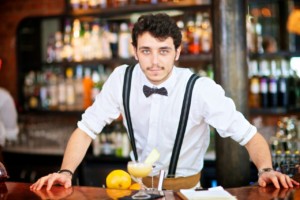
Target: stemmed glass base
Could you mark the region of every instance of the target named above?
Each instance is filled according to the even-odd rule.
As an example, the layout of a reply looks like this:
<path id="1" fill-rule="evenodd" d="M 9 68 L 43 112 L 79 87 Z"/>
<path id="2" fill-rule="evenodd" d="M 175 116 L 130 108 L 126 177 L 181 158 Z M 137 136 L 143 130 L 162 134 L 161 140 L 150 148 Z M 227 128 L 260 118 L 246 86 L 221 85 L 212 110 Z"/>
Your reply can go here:
<path id="1" fill-rule="evenodd" d="M 137 193 L 132 196 L 132 199 L 150 199 L 151 197 L 152 196 L 148 194 L 143 190 L 139 190 Z"/>

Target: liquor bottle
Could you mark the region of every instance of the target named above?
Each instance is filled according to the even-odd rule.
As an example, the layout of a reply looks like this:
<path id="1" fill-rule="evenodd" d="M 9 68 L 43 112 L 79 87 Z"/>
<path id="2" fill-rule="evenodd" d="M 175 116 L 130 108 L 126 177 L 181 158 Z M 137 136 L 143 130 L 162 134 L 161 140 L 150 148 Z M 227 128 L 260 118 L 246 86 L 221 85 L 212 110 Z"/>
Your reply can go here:
<path id="1" fill-rule="evenodd" d="M 49 91 L 49 106 L 50 110 L 57 110 L 58 108 L 58 96 L 57 79 L 57 74 L 52 71 L 52 72 L 49 73 L 49 81 L 47 90 Z"/>
<path id="2" fill-rule="evenodd" d="M 181 50 L 181 54 L 187 54 L 189 53 L 188 46 L 189 42 L 187 34 L 187 30 L 185 29 L 185 25 L 183 21 L 182 20 L 178 20 L 180 21 L 177 21 L 177 25 L 181 31 L 182 37 Z"/>
<path id="3" fill-rule="evenodd" d="M 276 62 L 277 61 L 273 60 L 271 62 L 271 73 L 269 77 L 268 88 L 269 88 L 268 92 L 269 98 L 268 96 L 269 103 L 269 107 L 273 107 L 274 108 L 278 106 L 278 84 L 277 71 L 277 67 Z"/>
<path id="4" fill-rule="evenodd" d="M 268 62 L 266 60 L 262 60 L 260 64 L 260 104 L 262 108 L 267 108 L 268 106 L 268 89 L 269 75 Z"/>
<path id="5" fill-rule="evenodd" d="M 109 33 L 109 37 L 110 47 L 112 54 L 113 57 L 117 57 L 118 55 L 118 24 L 114 23 L 111 25 L 111 29 Z"/>
<path id="6" fill-rule="evenodd" d="M 92 49 L 91 39 L 90 26 L 88 22 L 84 22 L 83 25 L 84 29 L 83 29 L 82 46 L 82 56 L 83 60 L 91 60 L 93 58 Z"/>
<path id="7" fill-rule="evenodd" d="M 49 97 L 47 89 L 47 77 L 46 73 L 41 73 L 41 77 L 40 92 L 40 96 L 41 108 L 45 110 L 47 110 L 49 107 Z"/>
<path id="8" fill-rule="evenodd" d="M 83 72 L 83 67 L 81 65 L 77 65 L 79 66 L 76 66 L 76 77 L 74 81 L 75 87 L 75 110 L 77 110 L 81 111 L 83 108 L 83 78 L 82 80 Z"/>
<path id="9" fill-rule="evenodd" d="M 201 26 L 202 30 L 201 41 L 201 48 L 203 52 L 210 52 L 212 48 L 212 29 L 208 13 L 203 13 L 203 20 Z"/>
<path id="10" fill-rule="evenodd" d="M 296 96 L 297 98 L 296 92 L 297 88 L 296 87 L 296 75 L 294 71 L 294 70 L 289 67 L 289 71 L 288 86 L 288 94 L 289 104 L 289 108 L 295 108 L 296 104 Z"/>
<path id="11" fill-rule="evenodd" d="M 71 7 L 74 9 L 79 9 L 80 7 L 80 0 L 70 0 Z"/>
<path id="12" fill-rule="evenodd" d="M 100 84 L 100 76 L 98 71 L 97 70 L 93 70 L 92 75 L 93 86 L 92 89 L 92 98 L 93 102 L 95 100 L 97 95 L 99 94 L 101 89 Z"/>
<path id="13" fill-rule="evenodd" d="M 100 31 L 100 26 L 98 21 L 94 21 L 93 26 L 92 24 L 91 37 L 91 42 L 90 40 L 91 46 L 91 55 L 92 59 L 101 59 L 103 57 L 102 48 L 101 38 Z"/>
<path id="14" fill-rule="evenodd" d="M 75 100 L 75 92 L 73 76 L 73 69 L 71 68 L 67 68 L 66 73 L 66 99 L 67 109 L 70 110 L 74 110 Z"/>
<path id="15" fill-rule="evenodd" d="M 73 48 L 71 44 L 71 33 L 72 35 L 71 31 L 72 31 L 71 25 L 69 20 L 67 20 L 65 24 L 65 28 L 63 42 L 64 43 L 63 46 L 63 53 L 62 58 L 67 60 L 70 61 L 72 60 L 73 56 Z"/>
<path id="16" fill-rule="evenodd" d="M 255 53 L 263 53 L 262 40 L 263 40 L 262 35 L 262 26 L 258 21 L 257 19 L 254 23 L 254 28 L 255 32 L 254 35 L 254 39 Z"/>
<path id="17" fill-rule="evenodd" d="M 98 7 L 99 3 L 99 1 L 97 0 L 88 0 L 88 4 L 90 8 L 94 9 Z"/>
<path id="18" fill-rule="evenodd" d="M 62 33 L 59 31 L 58 30 L 55 34 L 55 61 L 57 62 L 61 62 L 62 60 L 63 52 L 63 48 Z"/>
<path id="19" fill-rule="evenodd" d="M 116 42 L 117 42 L 117 38 L 114 37 L 114 35 L 113 34 L 113 39 L 112 39 L 111 35 L 112 36 L 111 32 L 110 32 L 107 24 L 106 23 L 103 27 L 101 34 L 102 38 L 101 36 L 101 44 L 103 52 L 102 51 L 103 58 L 110 58 L 112 57 L 112 53 L 111 46 L 110 47 L 111 40 L 115 41 Z"/>
<path id="20" fill-rule="evenodd" d="M 73 23 L 73 35 L 72 39 L 73 53 L 73 60 L 77 62 L 83 61 L 82 60 L 82 49 L 81 51 L 82 46 L 81 29 L 81 24 L 79 19 L 75 19 Z"/>
<path id="21" fill-rule="evenodd" d="M 191 17 L 188 21 L 186 27 L 187 25 L 187 35 L 189 43 L 188 44 L 188 49 L 190 54 L 196 54 L 199 49 L 200 41 L 200 39 L 195 32 L 195 23 L 193 19 Z"/>
<path id="22" fill-rule="evenodd" d="M 121 23 L 120 28 L 120 30 L 118 40 L 118 56 L 121 58 L 129 58 L 133 55 L 129 54 L 132 52 L 130 51 L 131 45 L 131 35 L 129 31 L 128 25 L 125 23 Z"/>
<path id="23" fill-rule="evenodd" d="M 288 82 L 288 69 L 287 62 L 285 59 L 281 59 L 281 64 L 280 69 L 281 67 L 281 72 L 278 81 L 278 106 L 286 108 L 287 107 L 289 103 Z"/>
<path id="24" fill-rule="evenodd" d="M 59 110 L 63 110 L 62 111 L 66 110 L 66 84 L 65 79 L 63 73 L 60 73 L 58 76 L 58 104 Z"/>
<path id="25" fill-rule="evenodd" d="M 89 4 L 88 0 L 80 0 L 80 2 L 82 9 L 88 9 L 89 8 Z"/>
<path id="26" fill-rule="evenodd" d="M 108 3 L 107 2 L 109 1 L 105 0 L 98 0 L 98 3 L 101 8 L 106 8 Z"/>
<path id="27" fill-rule="evenodd" d="M 85 109 L 89 107 L 92 103 L 92 94 L 93 82 L 91 76 L 91 69 L 89 68 L 85 68 L 84 72 L 83 85 L 83 108 Z"/>
<path id="28" fill-rule="evenodd" d="M 249 87 L 249 107 L 252 108 L 259 108 L 260 106 L 260 79 L 258 75 L 258 64 L 257 60 L 254 60 L 249 63 L 250 80 L 249 81 L 250 86 Z"/>

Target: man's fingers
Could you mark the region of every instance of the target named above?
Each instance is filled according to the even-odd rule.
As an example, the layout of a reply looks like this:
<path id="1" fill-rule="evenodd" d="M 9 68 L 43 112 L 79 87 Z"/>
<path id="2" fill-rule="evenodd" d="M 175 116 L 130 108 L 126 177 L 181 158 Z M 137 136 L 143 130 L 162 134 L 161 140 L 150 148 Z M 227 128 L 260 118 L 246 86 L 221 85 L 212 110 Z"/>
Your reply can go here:
<path id="1" fill-rule="evenodd" d="M 59 177 L 59 174 L 57 173 L 53 173 L 48 175 L 49 176 L 47 184 L 47 190 L 50 190 L 52 186 Z"/>
<path id="2" fill-rule="evenodd" d="M 261 187 L 265 187 L 266 186 L 266 182 L 261 178 L 259 178 L 258 183 Z"/>

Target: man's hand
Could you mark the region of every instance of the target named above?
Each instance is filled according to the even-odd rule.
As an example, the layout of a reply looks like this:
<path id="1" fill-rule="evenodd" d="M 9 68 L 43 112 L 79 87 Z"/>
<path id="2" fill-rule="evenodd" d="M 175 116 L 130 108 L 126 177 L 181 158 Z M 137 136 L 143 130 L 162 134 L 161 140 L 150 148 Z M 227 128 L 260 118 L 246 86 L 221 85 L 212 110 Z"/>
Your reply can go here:
<path id="1" fill-rule="evenodd" d="M 300 185 L 299 182 L 296 181 L 289 177 L 289 176 L 273 170 L 271 171 L 265 172 L 260 175 L 258 180 L 258 184 L 263 187 L 265 187 L 269 184 L 273 183 L 276 188 L 280 188 L 280 186 L 281 184 L 283 188 L 291 188 L 291 187 Z"/>
<path id="2" fill-rule="evenodd" d="M 52 186 L 58 184 L 63 186 L 66 188 L 68 188 L 72 186 L 72 176 L 66 173 L 53 173 L 46 176 L 42 177 L 39 179 L 33 184 L 30 187 L 31 190 L 39 190 L 45 185 L 47 185 L 47 190 L 50 190 Z"/>

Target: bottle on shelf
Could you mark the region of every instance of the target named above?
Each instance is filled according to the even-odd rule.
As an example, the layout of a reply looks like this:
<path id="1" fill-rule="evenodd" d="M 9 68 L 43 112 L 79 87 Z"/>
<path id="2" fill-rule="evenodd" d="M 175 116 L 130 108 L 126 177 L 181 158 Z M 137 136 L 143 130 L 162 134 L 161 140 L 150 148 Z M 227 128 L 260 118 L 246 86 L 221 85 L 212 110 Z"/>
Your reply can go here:
<path id="1" fill-rule="evenodd" d="M 289 98 L 288 96 L 289 102 L 289 108 L 295 108 L 296 106 L 297 99 L 296 101 L 297 96 L 296 91 L 297 93 L 297 77 L 294 70 L 289 66 L 289 68 L 288 66 L 289 70 L 288 87 L 288 94 Z"/>
<path id="2" fill-rule="evenodd" d="M 260 108 L 260 79 L 258 75 L 258 64 L 257 60 L 252 60 L 249 64 L 249 73 L 250 77 L 249 78 L 249 107 L 252 108 Z"/>
<path id="3" fill-rule="evenodd" d="M 93 24 L 92 25 L 91 36 L 90 40 L 91 38 L 90 44 L 91 42 L 91 53 L 92 59 L 101 59 L 103 57 L 102 48 L 101 38 L 100 31 L 100 27 L 99 22 L 95 20 Z"/>
<path id="4" fill-rule="evenodd" d="M 81 23 L 79 19 L 75 19 L 73 22 L 73 34 L 72 38 L 73 54 L 73 60 L 77 62 L 83 61 L 82 60 L 82 46 L 81 29 Z"/>
<path id="5" fill-rule="evenodd" d="M 182 36 L 181 50 L 181 54 L 188 54 L 189 52 L 188 45 L 189 47 L 189 40 L 187 35 L 187 31 L 185 27 L 185 25 L 183 21 L 184 20 L 179 20 L 176 22 L 178 27 L 180 28 Z"/>
<path id="6" fill-rule="evenodd" d="M 268 96 L 269 104 L 268 102 L 269 107 L 275 108 L 278 107 L 278 85 L 277 68 L 277 64 L 275 60 L 271 60 L 270 66 L 271 68 L 271 72 L 269 77 L 268 88 L 268 92 L 269 98 Z"/>
<path id="7" fill-rule="evenodd" d="M 82 9 L 88 9 L 89 7 L 89 0 L 80 0 L 80 2 Z"/>
<path id="8" fill-rule="evenodd" d="M 102 28 L 102 32 L 101 34 L 102 36 L 101 41 L 101 45 L 103 50 L 102 54 L 104 59 L 105 58 L 112 58 L 112 52 L 111 48 L 110 44 L 111 46 L 111 41 L 114 42 L 116 42 L 117 38 L 114 37 L 114 34 L 112 38 L 112 36 L 111 31 L 110 33 L 109 28 L 107 24 L 104 24 Z"/>
<path id="9" fill-rule="evenodd" d="M 52 72 L 49 73 L 49 81 L 47 90 L 49 91 L 49 109 L 52 110 L 57 110 L 58 108 L 58 97 L 57 78 L 57 74 L 52 71 Z"/>
<path id="10" fill-rule="evenodd" d="M 58 105 L 59 103 L 58 109 L 62 111 L 66 110 L 66 101 L 67 97 L 66 92 L 66 83 L 65 78 L 63 73 L 60 73 L 58 76 Z"/>
<path id="11" fill-rule="evenodd" d="M 133 56 L 132 54 L 131 56 L 131 35 L 129 30 L 128 25 L 127 23 L 121 23 L 120 26 L 120 30 L 118 40 L 118 56 L 121 58 L 129 58 Z"/>
<path id="12" fill-rule="evenodd" d="M 80 7 L 80 0 L 70 0 L 71 7 L 74 9 L 79 9 Z"/>
<path id="13" fill-rule="evenodd" d="M 67 109 L 70 110 L 74 110 L 75 100 L 75 92 L 73 76 L 73 69 L 71 68 L 67 68 L 66 73 L 66 99 Z"/>
<path id="14" fill-rule="evenodd" d="M 92 98 L 93 102 L 95 100 L 97 95 L 99 94 L 101 90 L 100 75 L 98 71 L 99 70 L 93 70 L 92 75 L 93 86 L 92 89 Z"/>
<path id="15" fill-rule="evenodd" d="M 89 68 L 85 68 L 84 72 L 83 85 L 83 109 L 85 109 L 89 107 L 92 103 L 92 94 L 93 82 L 91 76 L 91 69 Z"/>
<path id="16" fill-rule="evenodd" d="M 281 107 L 287 108 L 289 104 L 288 86 L 288 65 L 286 60 L 285 59 L 281 59 L 280 66 L 280 75 L 278 79 L 278 106 Z"/>
<path id="17" fill-rule="evenodd" d="M 209 15 L 206 11 L 204 14 L 203 12 L 203 20 L 201 24 L 202 31 L 201 34 L 201 48 L 203 52 L 210 52 L 212 48 L 212 29 L 209 17 Z"/>
<path id="18" fill-rule="evenodd" d="M 40 81 L 41 79 L 40 88 L 40 99 L 41 109 L 46 110 L 48 110 L 49 106 L 49 97 L 47 89 L 47 74 L 45 73 L 41 73 L 41 74 L 40 78 L 41 77 Z"/>
<path id="19" fill-rule="evenodd" d="M 59 31 L 58 30 L 55 34 L 55 61 L 57 62 L 61 62 L 62 60 L 63 44 L 62 37 L 62 33 Z"/>
<path id="20" fill-rule="evenodd" d="M 118 39 L 119 41 L 118 34 L 118 25 L 117 23 L 113 23 L 111 26 L 111 27 L 110 31 L 106 32 L 108 33 L 108 37 L 110 45 L 110 49 L 112 54 L 112 57 L 117 57 L 118 55 Z"/>
<path id="21" fill-rule="evenodd" d="M 75 110 L 77 110 L 81 111 L 83 108 L 83 90 L 84 92 L 83 85 L 83 77 L 82 79 L 83 73 L 83 67 L 81 65 L 77 65 L 76 68 L 76 77 L 74 81 L 75 87 Z"/>
<path id="22" fill-rule="evenodd" d="M 83 25 L 84 29 L 83 27 L 82 45 L 81 49 L 82 49 L 81 55 L 82 53 L 82 59 L 85 60 L 91 60 L 93 58 L 92 49 L 91 39 L 90 26 L 88 22 L 84 22 Z"/>
<path id="23" fill-rule="evenodd" d="M 269 74 L 269 69 L 267 60 L 262 60 L 260 63 L 260 103 L 262 108 L 267 108 L 268 106 L 268 101 L 269 103 L 268 96 L 268 90 Z"/>
<path id="24" fill-rule="evenodd" d="M 64 33 L 63 40 L 63 47 L 62 58 L 68 60 L 66 61 L 71 61 L 73 56 L 73 48 L 71 44 L 72 27 L 71 26 L 70 20 L 66 20 Z"/>

